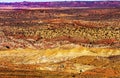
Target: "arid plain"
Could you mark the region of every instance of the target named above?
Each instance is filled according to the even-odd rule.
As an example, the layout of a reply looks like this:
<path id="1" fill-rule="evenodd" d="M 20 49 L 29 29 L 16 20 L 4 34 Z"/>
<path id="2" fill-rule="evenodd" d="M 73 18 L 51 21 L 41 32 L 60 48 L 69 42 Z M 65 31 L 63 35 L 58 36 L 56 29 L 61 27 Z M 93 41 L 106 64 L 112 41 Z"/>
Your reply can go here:
<path id="1" fill-rule="evenodd" d="M 53 9 L 47 8 L 44 8 L 40 9 L 6 9 L 0 10 L 0 78 L 119 78 L 120 76 L 120 9 L 118 8 L 58 8 L 51 8 Z"/>

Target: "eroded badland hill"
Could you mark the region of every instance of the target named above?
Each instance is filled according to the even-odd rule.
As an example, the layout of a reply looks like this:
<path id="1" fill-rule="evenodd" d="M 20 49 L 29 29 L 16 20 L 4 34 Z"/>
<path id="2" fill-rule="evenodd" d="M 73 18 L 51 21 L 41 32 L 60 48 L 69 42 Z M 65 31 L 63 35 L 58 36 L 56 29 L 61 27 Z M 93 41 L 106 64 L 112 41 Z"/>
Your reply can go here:
<path id="1" fill-rule="evenodd" d="M 91 8 L 93 9 L 87 8 L 82 9 L 78 8 L 72 8 L 74 9 L 66 8 L 62 8 L 58 9 L 42 9 L 26 10 L 28 9 L 20 10 L 16 10 L 12 9 L 6 10 L 0 10 L 0 78 L 109 78 L 107 77 L 115 78 L 119 78 L 120 76 L 120 21 L 120 9 L 118 8 Z"/>

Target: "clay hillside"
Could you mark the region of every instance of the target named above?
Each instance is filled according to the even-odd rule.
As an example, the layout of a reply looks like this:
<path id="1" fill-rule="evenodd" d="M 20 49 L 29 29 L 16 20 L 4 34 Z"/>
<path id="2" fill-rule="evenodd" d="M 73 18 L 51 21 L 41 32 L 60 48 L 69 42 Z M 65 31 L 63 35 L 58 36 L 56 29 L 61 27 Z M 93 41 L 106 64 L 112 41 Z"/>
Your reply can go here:
<path id="1" fill-rule="evenodd" d="M 119 78 L 120 76 L 120 8 L 114 8 L 116 7 L 112 8 L 54 8 L 20 9 L 1 9 L 0 12 L 0 78 Z M 89 6 L 95 7 L 91 4 L 97 4 L 101 5 L 109 3 L 108 5 L 111 6 L 120 3 L 118 2 L 97 2 L 99 3 L 94 2 L 90 2 Z M 86 5 L 88 2 L 74 2 L 75 5 L 80 4 Z M 31 5 L 35 3 L 24 2 L 19 5 L 21 5 L 29 3 Z M 5 6 L 10 4 L 5 4 L 1 3 L 0 6 Z M 68 2 L 64 4 L 66 5 L 72 2 Z M 49 3 L 45 6 L 51 5 L 53 4 Z M 14 4 L 15 3 L 11 3 L 11 6 Z M 42 4 L 43 3 L 37 3 Z"/>

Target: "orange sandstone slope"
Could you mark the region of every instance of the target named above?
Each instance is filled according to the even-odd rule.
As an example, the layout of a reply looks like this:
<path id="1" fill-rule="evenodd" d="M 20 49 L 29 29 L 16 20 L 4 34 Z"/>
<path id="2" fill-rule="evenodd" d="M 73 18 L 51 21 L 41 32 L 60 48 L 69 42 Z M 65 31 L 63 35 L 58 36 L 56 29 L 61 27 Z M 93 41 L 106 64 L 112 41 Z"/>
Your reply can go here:
<path id="1" fill-rule="evenodd" d="M 91 77 L 89 78 L 96 77 L 119 77 L 120 75 L 120 64 L 119 60 L 120 56 L 120 49 L 116 49 L 98 48 L 89 48 L 73 45 L 71 45 L 68 49 L 68 45 L 67 45 L 59 48 L 49 49 L 44 50 L 34 49 L 19 49 L 0 51 L 0 63 L 1 67 L 0 70 L 3 70 L 0 72 L 1 76 L 7 74 L 7 76 L 16 75 L 17 77 L 21 77 L 25 71 L 24 75 L 29 78 L 29 75 L 31 75 L 30 77 L 34 77 L 38 76 L 39 77 L 50 77 L 50 78 L 55 75 L 52 74 L 56 74 L 55 78 L 56 77 L 60 78 L 61 77 L 66 77 L 67 74 L 70 78 L 72 78 L 72 76 L 81 77 Z M 58 75 L 56 73 L 58 73 L 59 74 L 63 73 L 62 75 Z M 109 76 L 107 73 L 107 72 L 111 73 Z M 29 74 L 27 75 L 27 72 Z M 42 74 L 43 72 L 44 74 L 44 75 Z M 12 72 L 14 71 L 15 73 Z M 67 46 L 67 48 L 65 47 Z M 6 71 L 8 72 L 5 72 Z M 50 75 L 51 74 L 53 75 Z"/>

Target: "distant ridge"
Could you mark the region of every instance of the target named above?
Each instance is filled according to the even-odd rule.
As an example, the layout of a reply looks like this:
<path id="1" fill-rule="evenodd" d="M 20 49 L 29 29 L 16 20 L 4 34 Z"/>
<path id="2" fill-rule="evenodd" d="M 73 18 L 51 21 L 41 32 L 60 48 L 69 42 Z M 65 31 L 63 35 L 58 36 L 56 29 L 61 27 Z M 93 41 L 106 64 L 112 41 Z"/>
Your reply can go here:
<path id="1" fill-rule="evenodd" d="M 0 7 L 30 7 L 34 8 L 47 7 L 84 7 L 99 8 L 119 8 L 120 6 L 120 1 L 68 1 L 54 2 L 29 2 L 23 1 L 25 2 L 21 2 L 7 3 L 0 3 Z"/>

